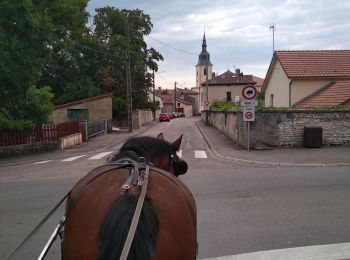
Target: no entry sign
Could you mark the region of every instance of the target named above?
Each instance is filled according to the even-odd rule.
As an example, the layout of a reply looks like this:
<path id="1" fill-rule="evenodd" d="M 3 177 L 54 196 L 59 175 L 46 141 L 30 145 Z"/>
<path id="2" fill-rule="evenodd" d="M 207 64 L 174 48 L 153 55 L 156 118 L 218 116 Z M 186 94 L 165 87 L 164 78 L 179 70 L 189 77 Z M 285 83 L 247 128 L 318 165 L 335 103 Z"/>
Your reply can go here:
<path id="1" fill-rule="evenodd" d="M 255 86 L 251 85 L 249 85 L 245 86 L 242 90 L 242 97 L 247 100 L 251 100 L 256 98 L 255 97 L 257 96 L 257 90 Z"/>
<path id="2" fill-rule="evenodd" d="M 255 107 L 244 107 L 243 110 L 243 121 L 252 122 L 250 121 L 255 121 Z"/>

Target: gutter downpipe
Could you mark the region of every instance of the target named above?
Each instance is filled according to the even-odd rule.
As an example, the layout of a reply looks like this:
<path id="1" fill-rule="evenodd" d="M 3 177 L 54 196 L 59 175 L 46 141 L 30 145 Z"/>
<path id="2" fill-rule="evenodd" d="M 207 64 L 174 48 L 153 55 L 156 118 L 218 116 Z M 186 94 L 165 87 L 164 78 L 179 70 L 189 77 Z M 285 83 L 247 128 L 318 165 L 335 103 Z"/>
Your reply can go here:
<path id="1" fill-rule="evenodd" d="M 289 84 L 289 108 L 291 108 L 291 89 L 293 81 L 293 78 L 291 78 Z"/>

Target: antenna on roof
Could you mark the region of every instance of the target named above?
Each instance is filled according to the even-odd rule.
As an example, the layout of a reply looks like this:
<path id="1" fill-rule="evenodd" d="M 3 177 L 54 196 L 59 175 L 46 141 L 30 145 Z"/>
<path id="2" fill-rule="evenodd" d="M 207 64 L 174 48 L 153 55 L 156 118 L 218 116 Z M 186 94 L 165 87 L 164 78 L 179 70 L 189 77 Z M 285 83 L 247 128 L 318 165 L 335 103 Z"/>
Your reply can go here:
<path id="1" fill-rule="evenodd" d="M 273 54 L 274 52 L 274 34 L 276 30 L 276 25 L 275 24 L 271 24 L 269 28 L 270 32 L 272 29 L 273 37 Z"/>

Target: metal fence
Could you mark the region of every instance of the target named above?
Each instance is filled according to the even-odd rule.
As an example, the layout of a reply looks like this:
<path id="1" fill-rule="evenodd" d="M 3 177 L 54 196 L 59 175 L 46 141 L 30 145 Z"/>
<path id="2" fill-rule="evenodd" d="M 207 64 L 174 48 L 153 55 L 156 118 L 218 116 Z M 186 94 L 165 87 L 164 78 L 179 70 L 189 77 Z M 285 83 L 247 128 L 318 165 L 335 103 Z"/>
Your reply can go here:
<path id="1" fill-rule="evenodd" d="M 105 120 L 100 120 L 102 121 L 92 122 L 88 122 L 87 125 L 87 132 L 88 138 L 89 138 L 96 135 L 107 132 L 107 121 Z"/>

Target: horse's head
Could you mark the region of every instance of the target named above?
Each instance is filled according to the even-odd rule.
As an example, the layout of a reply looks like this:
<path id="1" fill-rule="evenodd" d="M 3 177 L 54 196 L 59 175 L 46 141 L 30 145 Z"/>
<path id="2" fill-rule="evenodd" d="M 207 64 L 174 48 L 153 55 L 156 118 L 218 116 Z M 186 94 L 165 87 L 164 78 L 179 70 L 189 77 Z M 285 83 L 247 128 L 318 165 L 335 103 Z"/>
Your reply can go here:
<path id="1" fill-rule="evenodd" d="M 131 138 L 123 145 L 118 153 L 114 155 L 110 159 L 110 161 L 114 161 L 123 158 L 127 157 L 136 160 L 140 157 L 144 157 L 148 163 L 152 164 L 153 166 L 167 171 L 172 173 L 177 176 L 181 175 L 187 172 L 188 166 L 184 160 L 180 159 L 176 152 L 179 150 L 181 143 L 182 139 L 182 135 L 172 143 L 165 141 L 162 132 L 157 138 L 145 136 L 141 137 L 135 137 Z"/>

